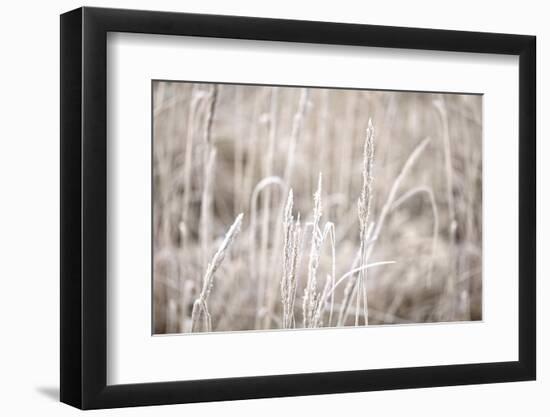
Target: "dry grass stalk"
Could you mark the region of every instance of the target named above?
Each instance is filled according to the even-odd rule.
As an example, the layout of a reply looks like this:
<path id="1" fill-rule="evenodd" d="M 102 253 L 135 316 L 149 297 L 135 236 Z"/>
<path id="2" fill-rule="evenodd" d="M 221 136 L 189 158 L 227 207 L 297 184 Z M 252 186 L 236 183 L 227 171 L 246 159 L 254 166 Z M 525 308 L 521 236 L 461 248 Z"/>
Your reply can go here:
<path id="1" fill-rule="evenodd" d="M 189 330 L 188 327 L 188 307 L 192 301 L 192 295 L 194 291 L 195 285 L 194 281 L 192 279 L 188 279 L 183 282 L 181 289 L 181 304 L 179 322 L 179 332 L 185 332 Z"/>
<path id="2" fill-rule="evenodd" d="M 301 89 L 300 99 L 297 110 L 294 116 L 287 157 L 286 165 L 284 175 L 284 179 L 287 184 L 291 184 L 293 170 L 297 144 L 301 133 L 307 107 L 309 94 L 308 89 Z"/>
<path id="3" fill-rule="evenodd" d="M 324 227 L 320 244 L 321 246 L 326 240 L 328 236 L 330 238 L 331 248 L 331 273 L 327 275 L 322 293 L 317 294 L 318 299 L 315 305 L 315 310 L 313 313 L 313 319 L 310 327 L 315 328 L 323 326 L 323 316 L 327 307 L 328 297 L 331 293 L 331 301 L 329 307 L 329 311 L 328 326 L 330 326 L 332 320 L 334 305 L 334 292 L 330 290 L 335 287 L 336 265 L 336 255 L 335 228 L 333 222 L 327 222 Z"/>
<path id="4" fill-rule="evenodd" d="M 343 326 L 347 318 L 347 314 L 349 310 L 352 300 L 356 293 L 357 279 L 353 280 L 349 280 L 344 290 L 343 299 L 342 299 L 337 322 L 338 326 Z M 360 270 L 357 266 L 361 259 L 361 255 L 360 251 L 358 251 L 351 265 L 351 270 L 359 271 Z M 372 222 L 370 228 L 372 230 Z"/>
<path id="5" fill-rule="evenodd" d="M 449 262 L 450 268 L 447 283 L 447 293 L 450 295 L 456 293 L 457 279 L 457 273 L 458 267 L 457 262 L 459 258 L 457 255 L 457 232 L 458 226 L 456 214 L 456 203 L 454 197 L 454 177 L 452 161 L 452 156 L 447 109 L 445 104 L 444 97 L 433 102 L 441 118 L 444 156 L 445 162 L 446 184 L 446 193 L 449 216 L 449 232 L 451 244 L 452 245 L 450 255 L 453 261 Z M 451 303 L 449 315 L 454 317 L 459 299 L 454 295 L 454 302 Z"/>
<path id="6" fill-rule="evenodd" d="M 244 175 L 241 193 L 245 201 L 249 201 L 254 187 L 254 174 L 258 168 L 258 152 L 257 145 L 259 141 L 258 125 L 259 123 L 261 106 L 264 100 L 264 93 L 262 92 L 258 93 L 254 99 L 254 104 L 252 109 L 251 120 L 248 133 L 248 137 L 246 143 L 246 148 L 244 158 L 246 162 L 243 174 Z"/>
<path id="7" fill-rule="evenodd" d="M 240 231 L 243 217 L 243 213 L 240 213 L 226 234 L 220 246 L 207 267 L 203 280 L 202 288 L 198 298 L 194 302 L 192 313 L 192 332 L 198 331 L 202 316 L 204 321 L 203 330 L 208 331 L 212 331 L 212 326 L 210 314 L 208 308 L 207 301 L 213 286 L 215 274 L 223 261 L 228 249 L 238 235 Z"/>
<path id="8" fill-rule="evenodd" d="M 427 137 L 417 145 L 406 161 L 398 175 L 393 182 L 390 191 L 382 208 L 381 213 L 372 230 L 367 233 L 371 240 L 376 241 L 385 223 L 387 217 L 395 201 L 397 192 L 402 182 L 416 161 L 425 149 L 430 141 Z M 344 325 L 349 309 L 349 303 L 353 296 L 358 293 L 357 281 L 350 281 L 346 287 L 344 294 L 344 298 L 343 307 L 340 311 L 338 322 L 340 326 Z M 366 263 L 372 252 L 374 245 L 368 243 L 364 258 Z M 358 309 L 356 305 L 356 314 L 358 314 Z"/>
<path id="9" fill-rule="evenodd" d="M 251 202 L 251 219 L 249 231 L 249 240 L 250 252 L 249 267 L 251 276 L 258 282 L 257 293 L 257 308 L 256 323 L 259 327 L 260 313 L 265 317 L 263 313 L 266 288 L 265 278 L 265 274 L 258 273 L 257 263 L 258 263 L 256 247 L 257 211 L 258 201 L 260 194 L 270 186 L 275 185 L 279 187 L 283 193 L 286 191 L 285 185 L 281 178 L 274 176 L 262 179 L 255 187 L 252 193 Z"/>
<path id="10" fill-rule="evenodd" d="M 213 181 L 216 157 L 216 150 L 212 143 L 211 137 L 211 133 L 217 99 L 218 91 L 217 85 L 213 85 L 209 97 L 208 106 L 205 116 L 203 139 L 204 171 L 203 170 L 204 180 L 201 202 L 200 217 L 200 231 L 199 238 L 202 251 L 202 267 L 206 268 L 210 251 L 211 235 L 211 208 L 213 192 Z"/>
<path id="11" fill-rule="evenodd" d="M 327 222 L 324 229 L 323 236 L 323 240 L 326 240 L 327 236 L 330 238 L 331 250 L 331 274 L 327 279 L 327 283 L 331 282 L 330 283 L 330 289 L 333 289 L 335 286 L 336 272 L 336 238 L 335 225 L 331 222 Z M 334 307 L 334 290 L 331 291 L 331 296 L 329 312 L 328 324 L 329 328 L 332 324 L 332 322 Z M 322 296 L 321 306 L 324 306 L 325 301 Z"/>
<path id="12" fill-rule="evenodd" d="M 369 217 L 371 209 L 374 155 L 374 129 L 371 118 L 369 119 L 363 153 L 363 168 L 362 172 L 363 180 L 363 184 L 360 197 L 358 201 L 358 214 L 360 229 L 360 268 L 367 263 L 367 249 Z M 367 276 L 366 269 L 361 269 L 359 273 L 358 282 L 358 294 L 356 304 L 355 326 L 359 325 L 359 318 L 360 304 L 359 293 L 363 298 L 363 313 L 365 325 L 368 325 L 368 309 L 367 286 Z"/>
<path id="13" fill-rule="evenodd" d="M 300 97 L 297 109 L 292 119 L 292 125 L 285 165 L 284 170 L 283 179 L 287 187 L 291 187 L 295 156 L 298 142 L 300 139 L 303 128 L 306 113 L 309 101 L 309 91 L 306 87 L 300 90 Z M 269 275 L 269 281 L 268 286 L 270 286 L 267 296 L 266 310 L 272 313 L 277 300 L 276 291 L 278 279 L 276 277 L 277 266 L 280 262 L 281 244 L 281 228 L 276 228 L 273 240 L 273 248 L 271 260 L 271 270 L 273 273 Z M 281 217 L 284 210 L 284 200 L 282 200 L 279 206 L 277 218 Z M 264 321 L 264 327 L 268 327 L 269 321 Z"/>
<path id="14" fill-rule="evenodd" d="M 307 283 L 304 291 L 303 308 L 303 313 L 304 327 L 314 327 L 316 310 L 319 299 L 319 295 L 317 292 L 317 270 L 319 266 L 320 251 L 323 237 L 319 227 L 320 220 L 322 215 L 322 203 L 321 199 L 322 185 L 322 175 L 320 172 L 318 182 L 318 188 L 314 195 L 314 204 L 309 258 Z"/>
<path id="15" fill-rule="evenodd" d="M 207 112 L 205 116 L 204 133 L 204 144 L 211 144 L 211 134 L 212 128 L 216 107 L 218 95 L 218 87 L 215 83 L 212 87 L 209 99 L 208 107 Z"/>
<path id="16" fill-rule="evenodd" d="M 300 137 L 304 122 L 308 101 L 309 93 L 308 89 L 304 88 L 301 90 L 299 102 L 295 113 L 292 120 L 292 125 L 288 149 L 286 154 L 286 158 L 283 177 L 283 180 L 288 187 L 290 187 L 292 182 L 291 180 L 294 164 L 294 160 L 296 152 L 296 148 Z M 280 247 L 280 230 L 278 227 L 275 234 L 274 245 L 275 253 L 277 253 Z M 282 214 L 284 207 L 284 200 L 280 206 L 280 213 Z M 273 139 L 276 132 L 272 129 Z M 275 260 L 275 256 L 272 260 L 272 265 Z M 273 116 L 273 108 L 272 110 L 272 118 Z"/>
<path id="17" fill-rule="evenodd" d="M 268 245 L 270 237 L 270 224 L 272 200 L 272 192 L 271 188 L 267 188 L 263 196 L 262 209 L 261 234 L 260 247 L 260 275 L 265 276 L 269 267 L 268 262 Z M 268 177 L 272 175 L 275 149 L 275 143 L 277 132 L 276 127 L 277 123 L 278 97 L 278 88 L 271 88 L 270 111 L 268 118 L 268 137 L 267 152 L 264 167 L 264 177 Z M 264 326 L 267 326 L 270 318 L 266 317 Z M 281 194 L 282 198 L 284 198 L 284 194 Z"/>
<path id="18" fill-rule="evenodd" d="M 329 89 L 323 89 L 321 95 L 321 102 L 318 120 L 317 122 L 319 129 L 317 136 L 319 153 L 318 165 L 316 171 L 319 172 L 324 171 L 326 177 L 330 178 L 332 173 L 331 174 L 330 164 L 327 164 L 327 155 L 329 147 L 327 142 L 329 137 L 328 127 L 329 123 Z"/>
<path id="19" fill-rule="evenodd" d="M 209 155 L 208 161 L 205 167 L 205 174 L 204 183 L 201 201 L 200 222 L 200 240 L 202 252 L 202 262 L 203 268 L 206 268 L 210 251 L 211 233 L 211 210 L 213 191 L 213 182 L 216 158 L 216 148 L 212 148 Z"/>
<path id="20" fill-rule="evenodd" d="M 196 85 L 194 85 L 191 92 L 191 96 L 188 113 L 186 135 L 184 170 L 184 189 L 182 205 L 182 217 L 180 227 L 181 228 L 185 247 L 187 241 L 188 233 L 189 215 L 190 201 L 192 193 L 192 188 L 191 184 L 193 163 L 193 146 L 195 131 L 196 114 L 198 105 L 203 96 L 198 89 Z"/>
<path id="21" fill-rule="evenodd" d="M 355 142 L 356 114 L 359 100 L 357 95 L 353 95 L 346 100 L 345 106 L 345 115 L 342 123 L 350 133 L 344 141 L 342 141 L 340 148 L 341 149 L 339 157 L 343 158 L 343 160 L 348 160 L 352 159 Z M 350 187 L 352 183 L 353 172 L 353 168 L 351 164 L 342 164 L 335 173 L 336 185 L 337 189 L 342 196 L 350 196 Z M 347 198 L 338 208 L 339 216 L 342 216 L 349 207 L 349 202 Z"/>
<path id="22" fill-rule="evenodd" d="M 347 279 L 354 276 L 359 272 L 374 267 L 385 265 L 395 264 L 395 261 L 381 261 L 379 262 L 370 263 L 358 268 L 353 268 L 341 276 L 337 281 L 333 280 L 331 288 L 321 296 L 320 304 L 326 303 L 328 297 L 331 297 L 331 310 L 334 309 L 334 304 L 333 300 L 336 289 Z M 357 285 L 348 285 L 357 283 L 357 279 L 347 281 L 346 291 L 350 295 L 344 295 L 343 303 L 339 306 L 339 317 L 337 323 L 337 327 L 343 326 L 347 317 L 347 314 L 349 309 L 350 301 L 355 294 L 355 290 L 357 290 Z M 329 320 L 329 326 L 331 326 L 330 319 Z"/>
<path id="23" fill-rule="evenodd" d="M 243 141 L 240 139 L 243 134 L 243 124 L 242 117 L 238 117 L 243 113 L 243 92 L 241 88 L 236 88 L 235 93 L 234 115 L 235 125 L 235 137 L 238 138 L 235 142 L 234 151 L 234 187 L 233 191 L 234 197 L 234 208 L 235 212 L 239 212 L 243 210 L 242 204 L 243 200 L 242 195 L 242 189 L 244 181 L 243 178 L 243 168 L 244 152 Z"/>
<path id="24" fill-rule="evenodd" d="M 406 161 L 398 175 L 393 182 L 390 191 L 382 208 L 379 218 L 375 224 L 367 234 L 372 241 L 371 244 L 367 245 L 367 250 L 365 256 L 366 262 L 370 258 L 374 245 L 373 243 L 377 240 L 385 223 L 387 217 L 396 198 L 397 192 L 402 182 L 416 161 L 425 149 L 430 141 L 430 139 L 426 138 L 417 145 Z M 346 288 L 347 295 L 351 300 L 357 291 L 357 286 L 354 282 Z M 340 314 L 339 323 L 344 323 L 346 319 L 349 307 L 349 303 Z"/>
<path id="25" fill-rule="evenodd" d="M 457 227 L 456 214 L 456 206 L 453 192 L 454 184 L 454 177 L 452 163 L 451 140 L 450 140 L 447 110 L 443 99 L 440 101 L 435 101 L 434 104 L 441 118 L 442 126 L 442 134 L 445 165 L 446 181 L 446 194 L 449 213 L 449 231 L 453 241 L 456 240 L 456 231 Z"/>
<path id="26" fill-rule="evenodd" d="M 283 263 L 283 272 L 281 282 L 281 294 L 283 310 L 282 328 L 291 328 L 295 327 L 294 307 L 295 303 L 297 282 L 296 278 L 297 270 L 298 253 L 300 240 L 300 215 L 298 214 L 296 222 L 292 213 L 293 207 L 293 193 L 291 188 L 288 197 L 283 220 L 284 236 Z"/>
<path id="27" fill-rule="evenodd" d="M 374 228 L 374 240 L 378 237 L 385 223 L 387 217 L 391 210 L 391 208 L 395 201 L 397 192 L 401 184 L 418 158 L 419 158 L 430 142 L 430 138 L 426 138 L 417 145 L 406 161 L 398 175 L 393 182 L 389 193 L 383 206 L 379 217 Z M 367 252 L 367 260 L 372 252 L 373 245 L 370 245 Z"/>

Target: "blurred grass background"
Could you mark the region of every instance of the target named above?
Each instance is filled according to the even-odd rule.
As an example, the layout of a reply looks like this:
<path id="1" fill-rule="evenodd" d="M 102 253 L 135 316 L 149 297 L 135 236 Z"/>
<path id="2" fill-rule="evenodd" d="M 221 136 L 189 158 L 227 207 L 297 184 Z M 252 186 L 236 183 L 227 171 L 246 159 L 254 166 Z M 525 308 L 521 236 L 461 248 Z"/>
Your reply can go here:
<path id="1" fill-rule="evenodd" d="M 323 178 L 323 220 L 335 224 L 336 278 L 351 270 L 359 245 L 357 202 L 362 188 L 363 150 L 369 118 L 374 126 L 374 164 L 371 217 L 375 225 L 380 219 L 381 211 L 406 162 L 424 138 L 430 141 L 400 181 L 392 207 L 373 245 L 369 262 L 392 261 L 396 263 L 368 270 L 369 324 L 382 324 L 480 320 L 482 316 L 482 96 L 476 95 L 208 84 L 156 81 L 153 86 L 153 193 L 154 333 L 190 332 L 192 305 L 200 293 L 205 269 L 237 214 L 244 213 L 242 228 L 216 274 L 208 303 L 214 331 L 256 330 L 281 328 L 282 212 L 289 188 L 293 189 L 295 214 L 299 212 L 304 226 L 312 219 L 313 197 L 321 171 Z M 308 227 L 298 270 L 295 311 L 296 327 L 302 327 L 302 298 L 308 270 Z M 324 245 L 319 260 L 318 278 L 321 289 L 332 267 L 329 246 Z M 340 310 L 345 284 L 335 291 L 335 314 Z M 261 186 L 264 178 L 279 178 L 279 182 Z M 353 325 L 353 310 L 344 325 Z M 250 223 L 255 215 L 257 220 L 253 231 Z M 289 158 L 294 169 L 288 176 Z"/>

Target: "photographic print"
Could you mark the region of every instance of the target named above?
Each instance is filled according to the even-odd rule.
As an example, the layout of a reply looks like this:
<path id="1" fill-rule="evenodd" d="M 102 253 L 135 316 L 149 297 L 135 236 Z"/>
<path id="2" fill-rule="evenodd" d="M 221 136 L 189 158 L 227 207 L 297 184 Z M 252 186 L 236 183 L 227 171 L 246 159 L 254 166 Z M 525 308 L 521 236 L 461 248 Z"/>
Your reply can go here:
<path id="1" fill-rule="evenodd" d="M 152 150 L 153 200 L 152 204 L 153 334 L 274 330 L 475 321 L 482 318 L 482 94 L 385 91 L 354 89 L 230 84 L 156 80 L 152 82 Z"/>

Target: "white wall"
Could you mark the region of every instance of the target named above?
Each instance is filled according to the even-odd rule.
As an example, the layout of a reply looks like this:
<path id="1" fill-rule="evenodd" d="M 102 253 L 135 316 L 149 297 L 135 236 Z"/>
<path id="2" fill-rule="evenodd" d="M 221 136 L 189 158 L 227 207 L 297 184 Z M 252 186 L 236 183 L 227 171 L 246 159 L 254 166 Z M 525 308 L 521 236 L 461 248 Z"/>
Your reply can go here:
<path id="1" fill-rule="evenodd" d="M 55 2 L 6 2 L 2 5 L 0 63 L 2 85 L 0 89 L 0 187 L 2 198 L 0 206 L 0 276 L 4 285 L 0 290 L 0 395 L 2 415 L 76 415 L 76 410 L 57 402 L 58 382 L 58 359 L 59 191 L 59 148 L 58 139 L 59 117 L 59 13 L 81 6 L 80 2 L 65 0 Z M 103 411 L 93 415 L 176 415 L 196 413 L 203 415 L 273 415 L 305 413 L 321 416 L 347 412 L 362 415 L 461 416 L 468 415 L 519 415 L 540 416 L 549 414 L 550 366 L 544 351 L 549 352 L 550 332 L 546 322 L 550 317 L 549 304 L 540 302 L 550 295 L 550 284 L 543 279 L 550 273 L 550 262 L 546 253 L 550 248 L 550 223 L 539 216 L 539 239 L 539 326 L 539 377 L 537 382 L 291 398 Z M 549 84 L 541 75 L 548 70 L 550 32 L 543 2 L 529 0 L 488 4 L 467 0 L 453 2 L 431 1 L 303 1 L 205 0 L 189 2 L 161 0 L 89 1 L 86 5 L 319 20 L 531 34 L 538 36 L 538 142 L 548 130 L 548 122 L 541 117 L 550 97 Z M 550 210 L 550 190 L 543 191 L 543 181 L 550 179 L 550 165 L 540 166 L 545 157 L 550 158 L 549 148 L 545 144 L 538 149 L 539 169 L 539 213 Z"/>

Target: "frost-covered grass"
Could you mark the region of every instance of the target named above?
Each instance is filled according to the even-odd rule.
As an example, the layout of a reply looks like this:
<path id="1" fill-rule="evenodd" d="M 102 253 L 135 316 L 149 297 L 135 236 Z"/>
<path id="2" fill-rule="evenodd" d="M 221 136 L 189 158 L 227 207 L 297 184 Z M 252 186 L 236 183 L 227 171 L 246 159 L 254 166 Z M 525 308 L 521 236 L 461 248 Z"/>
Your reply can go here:
<path id="1" fill-rule="evenodd" d="M 153 201 L 154 323 L 156 333 L 305 328 L 481 319 L 481 96 L 440 94 L 155 82 L 154 91 Z"/>

